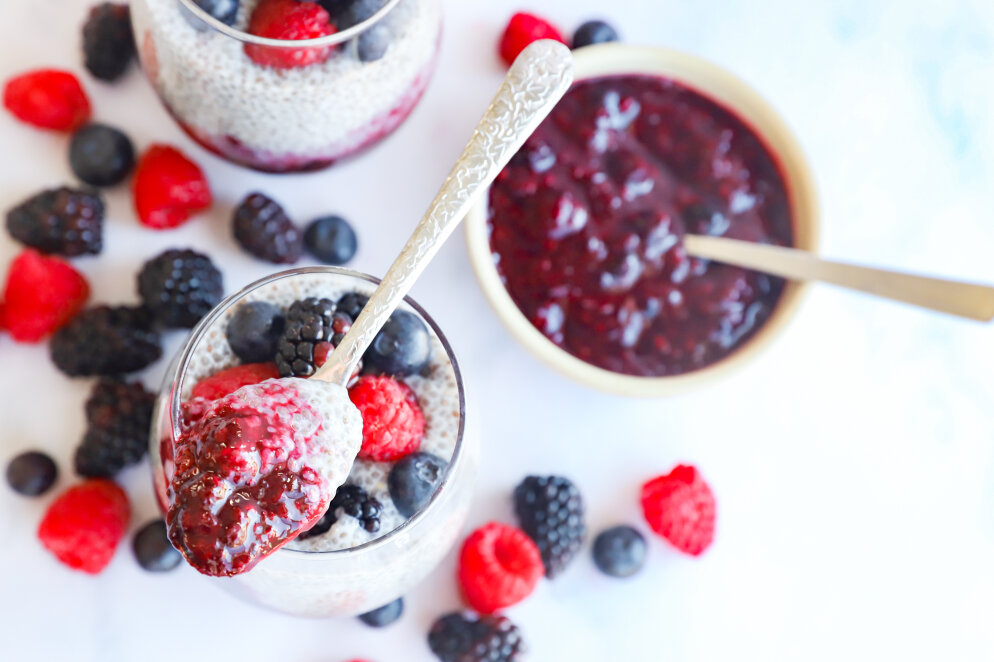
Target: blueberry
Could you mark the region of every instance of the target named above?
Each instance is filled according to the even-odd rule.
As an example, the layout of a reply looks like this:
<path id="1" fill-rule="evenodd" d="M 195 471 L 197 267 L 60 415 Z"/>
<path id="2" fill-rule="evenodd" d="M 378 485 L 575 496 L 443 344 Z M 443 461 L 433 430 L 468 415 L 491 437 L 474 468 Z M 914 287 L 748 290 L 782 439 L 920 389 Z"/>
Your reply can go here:
<path id="1" fill-rule="evenodd" d="M 615 28 L 603 21 L 599 20 L 593 20 L 583 23 L 574 33 L 572 46 L 574 49 L 600 43 L 619 41 L 619 36 Z"/>
<path id="2" fill-rule="evenodd" d="M 239 9 L 240 0 L 193 0 L 193 3 L 210 15 L 225 24 L 230 26 L 235 24 Z"/>
<path id="3" fill-rule="evenodd" d="M 6 472 L 6 477 L 9 484 L 14 491 L 25 496 L 37 496 L 43 494 L 54 484 L 58 473 L 56 464 L 50 456 L 41 452 L 29 451 L 21 454 L 13 458 L 8 465 Z"/>
<path id="4" fill-rule="evenodd" d="M 346 314 L 355 321 L 368 301 L 368 297 L 356 292 L 351 292 L 342 296 L 335 305 L 338 311 Z"/>
<path id="5" fill-rule="evenodd" d="M 607 575 L 615 577 L 629 577 L 640 571 L 644 564 L 646 555 L 646 540 L 640 532 L 629 526 L 622 525 L 605 530 L 596 537 L 593 544 L 593 559 L 597 568 Z"/>
<path id="6" fill-rule="evenodd" d="M 374 15 L 385 6 L 388 0 L 354 0 L 342 13 L 336 26 L 341 30 L 347 29 L 368 19 Z"/>
<path id="7" fill-rule="evenodd" d="M 354 256 L 357 250 L 357 239 L 356 234 L 350 224 L 342 217 L 333 215 L 317 219 L 308 225 L 304 234 L 304 247 L 323 263 L 333 265 L 343 265 L 350 261 Z"/>
<path id="8" fill-rule="evenodd" d="M 134 148 L 129 138 L 120 130 L 102 124 L 92 123 L 82 127 L 73 134 L 70 145 L 69 158 L 71 169 L 81 181 L 94 186 L 110 186 L 120 183 L 131 172 L 135 161 Z"/>
<path id="9" fill-rule="evenodd" d="M 273 304 L 260 301 L 242 303 L 235 309 L 226 329 L 226 337 L 233 352 L 245 363 L 256 363 L 274 360 L 277 353 L 277 345 L 284 330 L 285 318 L 282 310 Z"/>
<path id="10" fill-rule="evenodd" d="M 390 29 L 380 23 L 367 30 L 360 35 L 357 40 L 357 54 L 360 61 L 365 62 L 372 62 L 381 59 L 386 53 L 391 41 Z"/>
<path id="11" fill-rule="evenodd" d="M 426 325 L 418 316 L 406 311 L 398 310 L 389 318 L 364 355 L 364 371 L 373 374 L 385 374 L 396 377 L 403 377 L 421 372 L 427 365 L 431 355 L 431 346 L 429 334 Z"/>
<path id="12" fill-rule="evenodd" d="M 379 628 L 385 627 L 393 623 L 399 619 L 403 612 L 404 607 L 403 598 L 398 598 L 392 602 L 366 613 L 362 614 L 358 617 L 363 623 L 372 627 Z"/>
<path id="13" fill-rule="evenodd" d="M 388 476 L 388 486 L 391 498 L 400 514 L 409 518 L 418 512 L 431 498 L 441 481 L 447 465 L 446 461 L 434 455 L 423 452 L 415 452 L 401 459 L 392 467 Z"/>
<path id="14" fill-rule="evenodd" d="M 339 21 L 334 19 L 341 17 L 348 8 L 353 4 L 354 0 L 316 0 L 329 14 L 336 26 L 339 26 Z M 339 29 L 345 29 L 340 27 L 339 27 Z"/>
<path id="15" fill-rule="evenodd" d="M 148 523 L 137 532 L 133 539 L 133 550 L 139 565 L 148 572 L 163 572 L 171 570 L 178 566 L 182 558 L 179 552 L 173 547 L 168 538 L 166 526 L 164 520 L 156 520 Z"/>

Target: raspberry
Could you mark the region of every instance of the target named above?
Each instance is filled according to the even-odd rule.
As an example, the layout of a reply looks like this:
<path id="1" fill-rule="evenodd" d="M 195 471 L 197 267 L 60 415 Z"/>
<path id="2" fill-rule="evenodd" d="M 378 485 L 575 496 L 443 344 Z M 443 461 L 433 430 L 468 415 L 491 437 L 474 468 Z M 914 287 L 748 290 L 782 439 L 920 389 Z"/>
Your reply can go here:
<path id="1" fill-rule="evenodd" d="M 543 574 L 544 569 L 538 547 L 522 530 L 496 522 L 492 522 L 473 532 L 465 541 L 460 552 L 458 574 L 464 597 L 472 608 L 481 613 L 490 614 L 519 602 L 531 594 Z"/>
<path id="2" fill-rule="evenodd" d="M 425 419 L 414 393 L 407 385 L 387 376 L 362 376 L 349 391 L 350 398 L 363 417 L 363 439 L 358 458 L 375 461 L 395 461 L 419 449 L 424 435 Z"/>
<path id="3" fill-rule="evenodd" d="M 337 313 L 335 303 L 328 299 L 318 299 L 313 297 L 294 302 L 287 312 L 284 330 L 277 344 L 276 362 L 282 376 L 310 376 L 325 362 L 329 353 L 351 327 L 352 319 L 342 313 Z"/>
<path id="4" fill-rule="evenodd" d="M 715 500 L 711 489 L 694 466 L 678 465 L 670 473 L 656 478 L 643 485 L 641 500 L 645 519 L 652 529 L 679 550 L 690 555 L 699 556 L 712 544 L 715 524 Z"/>
<path id="5" fill-rule="evenodd" d="M 127 497 L 122 489 L 113 482 L 103 479 L 92 479 L 68 489 L 50 505 L 38 529 L 38 536 L 43 545 L 68 567 L 92 574 L 99 574 L 111 561 L 118 543 L 124 535 L 130 518 L 130 508 Z"/>
<path id="6" fill-rule="evenodd" d="M 533 42 L 543 39 L 552 39 L 565 44 L 566 40 L 560 31 L 544 19 L 528 13 L 519 12 L 512 16 L 500 40 L 499 47 L 499 54 L 505 63 L 510 66 L 522 51 Z"/>
<path id="7" fill-rule="evenodd" d="M 382 509 L 381 502 L 367 493 L 362 487 L 352 484 L 346 484 L 339 487 L 326 512 L 310 529 L 301 533 L 298 538 L 302 540 L 326 533 L 337 521 L 341 514 L 355 518 L 363 529 L 371 533 L 379 532 Z"/>
<path id="8" fill-rule="evenodd" d="M 162 352 L 160 336 L 154 327 L 154 318 L 146 308 L 96 306 L 83 311 L 53 335 L 50 344 L 51 357 L 57 368 L 68 376 L 112 376 L 136 371 L 146 367 L 160 358 Z"/>
<path id="9" fill-rule="evenodd" d="M 249 195 L 244 199 L 236 210 L 233 219 L 233 234 L 238 244 L 250 254 L 260 259 L 277 264 L 291 264 L 300 259 L 303 243 L 301 232 L 287 216 L 280 205 L 263 194 L 257 192 Z"/>
<path id="10" fill-rule="evenodd" d="M 51 69 L 43 69 L 25 73 L 7 81 L 3 95 L 4 106 L 21 121 L 40 128 L 71 132 L 88 122 L 91 112 L 90 103 L 77 78 L 70 72 Z"/>
<path id="11" fill-rule="evenodd" d="M 63 326 L 82 308 L 89 296 L 89 286 L 86 280 L 68 264 L 57 258 L 43 256 L 30 248 L 21 252 L 10 265 L 3 297 L 4 303 L 4 326 L 15 340 L 22 342 L 36 342 Z"/>
<path id="12" fill-rule="evenodd" d="M 102 249 L 102 234 L 105 208 L 103 200 L 95 193 L 63 187 L 43 191 L 19 204 L 9 211 L 6 218 L 7 228 L 13 238 L 44 253 L 53 253 L 71 257 L 87 254 L 99 254 Z"/>
<path id="13" fill-rule="evenodd" d="M 568 565 L 580 550 L 585 534 L 583 501 L 579 491 L 573 483 L 566 478 L 555 476 L 528 476 L 514 490 L 514 507 L 521 527 L 535 542 L 540 550 L 547 577 L 554 578 Z"/>
<path id="14" fill-rule="evenodd" d="M 429 648 L 443 662 L 515 662 L 522 659 L 526 648 L 519 628 L 506 617 L 497 615 L 481 616 L 468 612 L 460 613 L 456 612 L 444 615 L 433 624 L 428 635 Z"/>
<path id="15" fill-rule="evenodd" d="M 162 144 L 154 144 L 147 149 L 138 162 L 133 182 L 133 192 L 135 207 L 141 224 L 154 229 L 168 229 L 184 224 L 194 213 L 208 208 L 213 202 L 208 182 L 199 166 L 174 147 Z"/>
<path id="16" fill-rule="evenodd" d="M 128 5 L 106 2 L 92 7 L 82 30 L 84 61 L 86 67 L 94 77 L 107 81 L 117 80 L 125 71 L 135 53 L 135 46 Z"/>
<path id="17" fill-rule="evenodd" d="M 252 13 L 248 29 L 249 33 L 264 37 L 283 40 L 313 39 L 334 34 L 337 30 L 331 22 L 328 12 L 317 3 L 294 0 L 261 0 Z M 328 58 L 332 50 L 331 46 L 317 47 L 287 48 L 249 44 L 245 44 L 245 51 L 249 58 L 260 65 L 286 69 L 300 67 L 323 62 Z"/>
<path id="18" fill-rule="evenodd" d="M 140 462 L 147 448 L 155 397 L 139 383 L 128 383 L 104 379 L 95 383 L 85 407 L 88 426 L 82 442 L 76 450 L 74 462 L 77 473 L 87 477 L 112 477 L 125 467 Z"/>
<path id="19" fill-rule="evenodd" d="M 268 379 L 275 379 L 281 377 L 274 363 L 257 363 L 255 364 L 245 364 L 223 370 L 197 383 L 192 390 L 192 398 L 203 398 L 207 400 L 215 400 L 225 396 L 247 385 L 259 383 Z"/>
<path id="20" fill-rule="evenodd" d="M 223 285 L 222 276 L 209 257 L 195 251 L 171 249 L 146 262 L 138 276 L 138 290 L 143 302 L 153 313 L 161 324 L 171 328 L 192 328 L 220 302 L 223 296 Z"/>

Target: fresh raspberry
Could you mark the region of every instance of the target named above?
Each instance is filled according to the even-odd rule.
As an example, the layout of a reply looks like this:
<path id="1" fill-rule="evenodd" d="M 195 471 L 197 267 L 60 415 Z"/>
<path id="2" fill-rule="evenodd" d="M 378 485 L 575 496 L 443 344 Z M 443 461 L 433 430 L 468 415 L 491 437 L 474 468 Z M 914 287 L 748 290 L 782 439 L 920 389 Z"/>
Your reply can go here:
<path id="1" fill-rule="evenodd" d="M 105 568 L 112 558 L 118 543 L 125 534 L 130 517 L 130 507 L 124 491 L 117 484 L 105 479 L 93 479 L 72 487 L 55 500 L 49 507 L 38 529 L 38 536 L 44 546 L 62 562 L 71 568 L 96 575 Z"/>
<path id="2" fill-rule="evenodd" d="M 460 552 L 458 574 L 464 597 L 472 608 L 483 614 L 490 614 L 519 602 L 531 593 L 545 572 L 538 547 L 523 531 L 511 526 L 495 522 L 491 522 L 473 532 L 465 541 Z"/>
<path id="3" fill-rule="evenodd" d="M 358 456 L 363 459 L 375 461 L 395 461 L 418 450 L 424 436 L 425 419 L 414 393 L 407 385 L 388 376 L 363 376 L 349 391 L 351 400 L 361 413 L 363 421 L 363 441 Z"/>
<path id="4" fill-rule="evenodd" d="M 275 363 L 265 363 L 245 364 L 226 369 L 206 378 L 195 385 L 192 391 L 193 398 L 203 398 L 207 400 L 216 400 L 229 394 L 244 386 L 259 383 L 268 379 L 275 379 L 281 377 Z"/>
<path id="5" fill-rule="evenodd" d="M 174 147 L 162 144 L 154 144 L 148 148 L 139 160 L 133 182 L 133 192 L 135 207 L 142 224 L 153 229 L 166 229 L 176 227 L 186 222 L 194 212 L 203 210 L 211 206 L 212 198 L 208 182 L 199 166 Z"/>
<path id="6" fill-rule="evenodd" d="M 510 66 L 522 51 L 533 42 L 543 39 L 552 39 L 565 44 L 566 40 L 560 31 L 546 20 L 531 14 L 520 12 L 512 16 L 501 38 L 499 45 L 499 54 L 505 63 Z"/>
<path id="7" fill-rule="evenodd" d="M 37 342 L 64 325 L 80 311 L 89 296 L 89 286 L 86 280 L 66 262 L 54 257 L 46 257 L 31 249 L 26 249 L 19 254 L 10 265 L 3 297 L 5 304 L 4 325 L 15 340 L 22 342 Z"/>
<path id="8" fill-rule="evenodd" d="M 40 128 L 71 132 L 88 122 L 91 112 L 90 103 L 85 92 L 76 77 L 70 72 L 51 69 L 43 69 L 28 72 L 8 80 L 4 88 L 3 99 L 4 106 L 21 121 Z"/>
<path id="9" fill-rule="evenodd" d="M 251 16 L 248 31 L 257 36 L 283 40 L 313 39 L 334 34 L 337 30 L 331 22 L 328 12 L 317 3 L 292 0 L 262 0 L 256 7 Z M 260 65 L 286 69 L 300 67 L 323 62 L 328 58 L 332 50 L 330 46 L 318 47 L 290 48 L 245 44 L 245 51 L 249 58 Z"/>
<path id="10" fill-rule="evenodd" d="M 715 500 L 711 489 L 694 466 L 678 465 L 670 473 L 656 478 L 643 485 L 641 500 L 645 519 L 653 530 L 682 552 L 695 556 L 702 554 L 712 543 L 715 524 Z"/>

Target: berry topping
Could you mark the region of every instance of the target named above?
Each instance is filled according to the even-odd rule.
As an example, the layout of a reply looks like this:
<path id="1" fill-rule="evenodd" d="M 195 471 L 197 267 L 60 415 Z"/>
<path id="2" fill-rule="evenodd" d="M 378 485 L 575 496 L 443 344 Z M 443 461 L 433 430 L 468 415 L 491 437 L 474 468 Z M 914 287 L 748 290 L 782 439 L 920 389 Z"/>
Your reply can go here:
<path id="1" fill-rule="evenodd" d="M 363 358 L 366 372 L 402 377 L 420 373 L 426 368 L 431 357 L 431 341 L 427 327 L 420 317 L 407 311 L 399 310 L 394 312 L 374 339 Z"/>
<path id="2" fill-rule="evenodd" d="M 167 529 L 164 520 L 154 520 L 142 527 L 135 535 L 132 542 L 133 552 L 140 566 L 145 570 L 151 572 L 165 572 L 175 569 L 182 560 L 181 554 L 173 547 L 168 538 Z"/>
<path id="3" fill-rule="evenodd" d="M 212 204 L 212 197 L 208 182 L 199 166 L 174 147 L 155 143 L 145 151 L 138 162 L 133 183 L 133 192 L 135 207 L 141 224 L 154 229 L 168 229 L 182 225 L 196 212 L 207 209 Z"/>
<path id="4" fill-rule="evenodd" d="M 91 9 L 82 31 L 85 66 L 94 77 L 107 81 L 116 80 L 125 72 L 135 53 L 135 46 L 128 5 L 106 2 L 95 6 Z"/>
<path id="5" fill-rule="evenodd" d="M 528 13 L 519 12 L 512 16 L 501 38 L 499 45 L 499 53 L 504 62 L 510 66 L 522 51 L 533 42 L 544 39 L 552 39 L 565 44 L 565 39 L 560 31 L 544 19 Z"/>
<path id="6" fill-rule="evenodd" d="M 58 472 L 57 467 L 53 459 L 47 454 L 37 451 L 28 451 L 18 455 L 11 460 L 6 469 L 6 479 L 11 488 L 19 494 L 26 496 L 38 496 L 49 490 L 57 478 Z"/>
<path id="7" fill-rule="evenodd" d="M 14 339 L 20 342 L 36 342 L 63 326 L 83 307 L 89 296 L 89 287 L 85 279 L 68 264 L 57 258 L 43 256 L 30 248 L 21 252 L 10 265 L 3 296 L 4 306 L 4 326 Z"/>
<path id="8" fill-rule="evenodd" d="M 229 26 L 234 25 L 237 18 L 240 2 L 239 0 L 193 0 L 194 4 L 216 19 Z"/>
<path id="9" fill-rule="evenodd" d="M 60 561 L 71 568 L 91 574 L 98 574 L 109 564 L 120 540 L 125 534 L 130 517 L 130 507 L 124 491 L 113 482 L 103 479 L 91 479 L 67 490 L 50 505 L 38 529 L 38 536 L 44 547 L 54 554 Z"/>
<path id="10" fill-rule="evenodd" d="M 221 371 L 197 383 L 192 390 L 192 397 L 210 400 L 215 400 L 225 396 L 247 385 L 256 384 L 269 379 L 274 379 L 280 376 L 275 364 L 268 362 L 235 366 Z"/>
<path id="11" fill-rule="evenodd" d="M 595 44 L 618 41 L 619 36 L 616 30 L 609 24 L 601 20 L 593 20 L 584 23 L 574 32 L 572 46 L 574 49 Z"/>
<path id="12" fill-rule="evenodd" d="M 382 505 L 380 501 L 369 495 L 367 491 L 357 485 L 347 484 L 339 487 L 327 510 L 321 518 L 309 529 L 300 534 L 299 539 L 306 539 L 326 533 L 343 515 L 355 518 L 363 529 L 370 533 L 378 533 L 380 526 L 380 516 L 382 512 Z"/>
<path id="13" fill-rule="evenodd" d="M 61 187 L 43 191 L 26 200 L 10 210 L 7 215 L 7 229 L 14 239 L 43 253 L 53 253 L 71 257 L 87 254 L 97 254 L 101 252 L 105 206 L 99 195 L 86 191 Z"/>
<path id="14" fill-rule="evenodd" d="M 363 295 L 356 292 L 350 292 L 342 296 L 336 304 L 337 310 L 349 316 L 351 319 L 356 320 L 368 301 L 368 296 Z"/>
<path id="15" fill-rule="evenodd" d="M 333 0 L 326 0 L 326 2 L 334 2 L 337 4 L 346 4 L 344 10 L 331 14 L 336 17 L 336 24 L 341 29 L 345 29 L 366 21 L 377 13 L 387 4 L 388 0 L 347 0 L 343 3 Z"/>
<path id="16" fill-rule="evenodd" d="M 81 444 L 76 449 L 74 462 L 76 473 L 86 477 L 112 477 L 125 467 L 139 462 L 147 451 L 155 397 L 139 383 L 128 383 L 104 379 L 95 383 L 85 407 L 88 426 Z"/>
<path id="17" fill-rule="evenodd" d="M 523 659 L 526 648 L 519 628 L 504 616 L 494 615 L 479 616 L 468 612 L 447 614 L 437 620 L 429 631 L 428 640 L 430 649 L 443 662 L 515 662 Z"/>
<path id="18" fill-rule="evenodd" d="M 152 311 L 159 323 L 171 328 L 192 328 L 221 301 L 223 294 L 222 276 L 209 257 L 192 250 L 171 249 L 146 262 L 138 276 L 138 291 L 144 304 Z"/>
<path id="19" fill-rule="evenodd" d="M 305 248 L 323 263 L 333 265 L 343 265 L 350 261 L 354 256 L 357 250 L 357 238 L 353 229 L 347 221 L 339 216 L 328 216 L 316 220 L 307 226 L 303 239 Z"/>
<path id="20" fill-rule="evenodd" d="M 402 615 L 404 608 L 403 598 L 397 598 L 397 599 L 383 606 L 366 613 L 359 615 L 359 620 L 370 627 L 379 628 L 385 627 L 397 621 Z"/>
<path id="21" fill-rule="evenodd" d="M 334 34 L 336 30 L 326 10 L 315 2 L 300 2 L 296 0 L 261 0 L 252 13 L 248 28 L 249 33 L 262 37 L 284 40 L 314 39 Z M 245 51 L 249 58 L 260 65 L 278 68 L 295 68 L 323 62 L 328 58 L 332 50 L 332 46 L 292 48 L 246 44 Z"/>
<path id="22" fill-rule="evenodd" d="M 372 62 L 381 59 L 386 53 L 390 45 L 392 36 L 390 29 L 385 25 L 379 23 L 363 32 L 357 39 L 356 52 L 358 57 L 361 62 Z"/>
<path id="23" fill-rule="evenodd" d="M 145 308 L 96 306 L 83 311 L 53 335 L 50 344 L 51 357 L 57 368 L 69 376 L 119 375 L 143 369 L 160 358 L 162 353 L 160 336 L 154 327 L 154 319 L 150 312 Z"/>
<path id="24" fill-rule="evenodd" d="M 3 99 L 4 106 L 21 121 L 40 128 L 69 132 L 74 131 L 89 120 L 91 112 L 90 103 L 78 80 L 72 73 L 58 70 L 45 69 L 28 72 L 8 80 L 4 88 Z"/>
<path id="25" fill-rule="evenodd" d="M 72 171 L 82 181 L 93 186 L 113 186 L 124 180 L 133 168 L 135 160 L 134 148 L 129 138 L 120 130 L 103 124 L 91 123 L 80 128 L 72 136 L 69 153 L 69 160 Z"/>
<path id="26" fill-rule="evenodd" d="M 572 560 L 580 550 L 585 534 L 583 501 L 578 489 L 569 479 L 557 476 L 528 476 L 514 490 L 515 511 L 521 527 L 536 543 L 540 551 L 546 574 L 551 579 L 558 575 Z"/>
<path id="27" fill-rule="evenodd" d="M 231 349 L 243 362 L 252 363 L 271 361 L 277 353 L 277 345 L 285 327 L 285 316 L 280 308 L 270 303 L 261 301 L 240 303 L 235 309 L 226 327 L 226 337 Z"/>
<path id="28" fill-rule="evenodd" d="M 336 346 L 347 331 L 351 328 L 352 320 L 346 315 L 336 312 L 336 304 L 329 299 L 312 297 L 292 303 L 286 315 L 285 326 L 277 345 L 276 363 L 282 376 L 311 376 L 327 357 L 329 348 Z"/>
<path id="29" fill-rule="evenodd" d="M 678 465 L 670 473 L 656 478 L 643 485 L 641 499 L 644 516 L 651 528 L 680 551 L 695 556 L 702 554 L 713 542 L 715 524 L 715 499 L 710 487 L 694 466 Z"/>
<path id="30" fill-rule="evenodd" d="M 620 578 L 629 577 L 639 572 L 643 567 L 646 556 L 646 541 L 643 535 L 637 530 L 629 526 L 621 525 L 606 530 L 599 534 L 594 540 L 592 553 L 594 562 L 597 568 L 606 575 Z"/>
<path id="31" fill-rule="evenodd" d="M 363 425 L 363 439 L 359 458 L 375 461 L 395 461 L 418 450 L 424 437 L 425 419 L 414 393 L 407 385 L 387 376 L 363 376 L 349 391 L 350 399 L 362 415 Z"/>
<path id="32" fill-rule="evenodd" d="M 233 220 L 233 234 L 238 244 L 250 254 L 260 259 L 277 264 L 291 264 L 299 260 L 302 250 L 302 237 L 300 231 L 289 218 L 279 204 L 260 193 L 252 193 L 243 200 L 235 212 Z"/>
<path id="33" fill-rule="evenodd" d="M 473 532 L 464 542 L 459 557 L 458 577 L 466 602 L 479 613 L 490 614 L 519 602 L 532 593 L 544 571 L 539 549 L 527 534 L 517 528 L 499 523 L 491 522 Z"/>
<path id="34" fill-rule="evenodd" d="M 401 515 L 408 518 L 412 517 L 428 503 L 438 487 L 447 467 L 446 461 L 432 454 L 420 452 L 410 454 L 396 462 L 390 470 L 387 482 L 391 498 Z"/>

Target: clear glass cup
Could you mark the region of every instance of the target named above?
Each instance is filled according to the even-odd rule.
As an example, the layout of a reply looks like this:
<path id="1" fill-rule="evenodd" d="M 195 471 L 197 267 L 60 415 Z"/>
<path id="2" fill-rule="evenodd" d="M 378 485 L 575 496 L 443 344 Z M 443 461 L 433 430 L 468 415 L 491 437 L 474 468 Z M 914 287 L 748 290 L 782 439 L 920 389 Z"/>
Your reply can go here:
<path id="1" fill-rule="evenodd" d="M 456 360 L 444 335 L 427 313 L 408 297 L 403 308 L 421 317 L 440 344 L 452 369 L 458 393 L 458 425 L 452 453 L 445 475 L 430 502 L 398 528 L 370 542 L 341 551 L 306 551 L 282 548 L 249 571 L 234 577 L 204 577 L 245 600 L 293 615 L 313 617 L 357 615 L 391 602 L 419 583 L 441 560 L 452 547 L 467 516 L 475 480 L 477 453 L 476 436 L 466 433 L 464 386 Z M 330 267 L 308 267 L 278 273 L 251 284 L 222 302 L 194 329 L 181 352 L 172 361 L 157 400 L 150 439 L 150 452 L 155 492 L 161 508 L 166 511 L 166 479 L 162 458 L 181 431 L 181 404 L 202 374 L 234 364 L 223 336 L 227 320 L 235 305 L 246 300 L 264 300 L 289 304 L 287 297 L 320 296 L 325 287 L 332 298 L 342 291 L 356 291 L 369 295 L 379 282 L 376 278 L 350 270 Z"/>
<path id="2" fill-rule="evenodd" d="M 205 13 L 191 0 L 135 0 L 131 4 L 132 21 L 142 68 L 169 112 L 193 139 L 210 151 L 230 161 L 265 172 L 294 172 L 320 169 L 368 147 L 393 132 L 404 121 L 420 99 L 434 71 L 440 40 L 442 11 L 439 0 L 386 0 L 381 10 L 360 23 L 326 37 L 300 41 L 267 39 L 233 28 Z M 260 65 L 246 54 L 246 49 L 266 50 L 327 58 L 322 62 L 286 69 Z M 363 62 L 359 55 L 359 41 L 374 33 L 387 44 L 381 58 Z M 246 25 L 251 2 L 243 2 L 237 27 Z"/>

